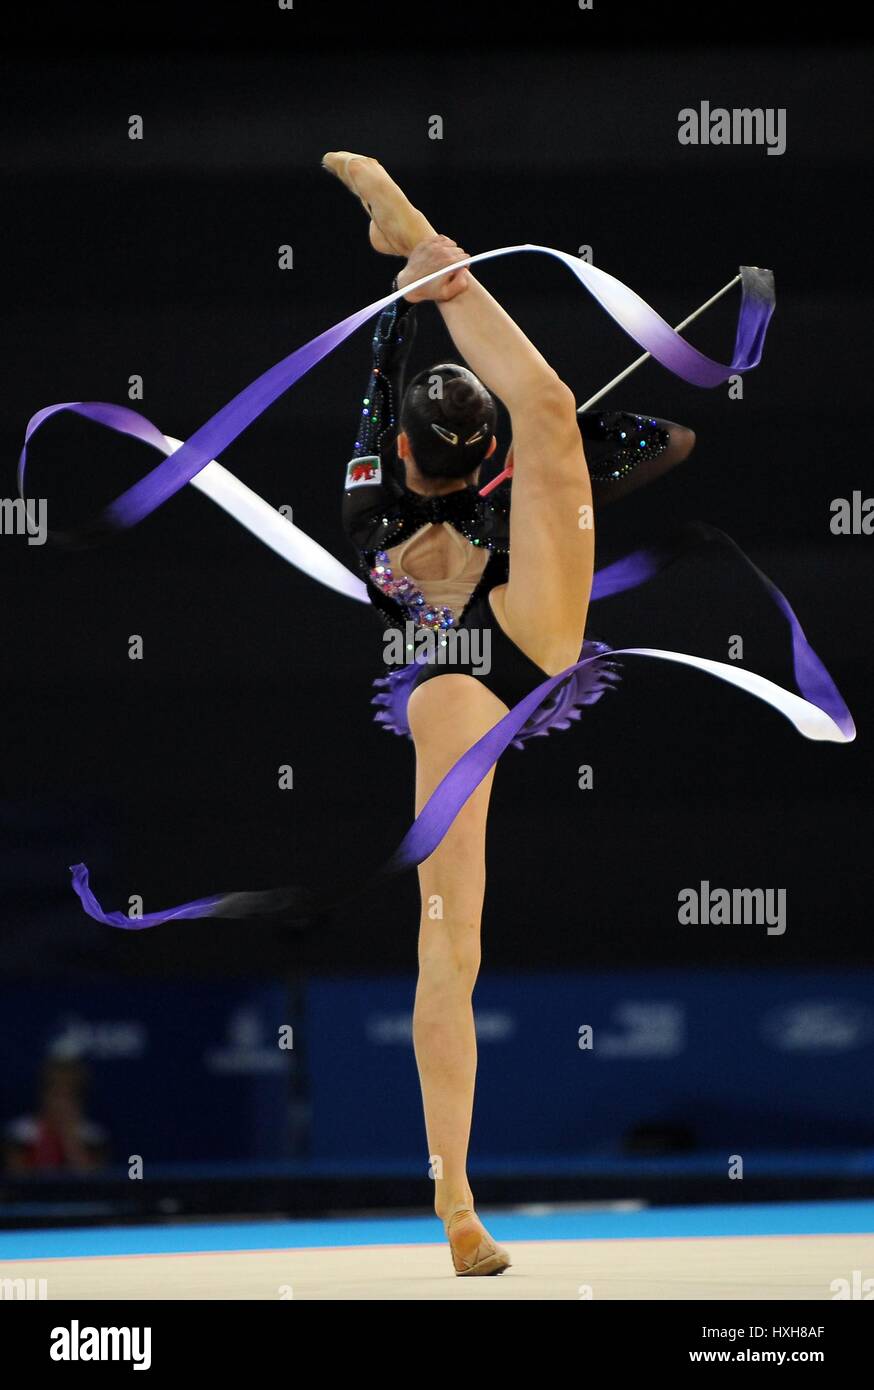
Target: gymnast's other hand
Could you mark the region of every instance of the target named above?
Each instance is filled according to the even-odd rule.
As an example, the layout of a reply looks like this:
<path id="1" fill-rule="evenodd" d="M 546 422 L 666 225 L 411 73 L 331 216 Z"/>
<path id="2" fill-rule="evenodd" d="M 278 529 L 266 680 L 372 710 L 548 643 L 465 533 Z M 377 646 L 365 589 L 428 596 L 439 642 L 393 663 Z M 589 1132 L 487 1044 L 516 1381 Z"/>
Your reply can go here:
<path id="1" fill-rule="evenodd" d="M 447 236 L 438 235 L 424 240 L 414 248 L 404 268 L 397 277 L 398 288 L 403 290 L 404 286 L 446 267 L 469 259 L 468 254 Z M 436 279 L 404 296 L 411 303 L 427 300 L 442 302 L 450 300 L 468 288 L 472 280 L 469 270 L 463 268 Z"/>

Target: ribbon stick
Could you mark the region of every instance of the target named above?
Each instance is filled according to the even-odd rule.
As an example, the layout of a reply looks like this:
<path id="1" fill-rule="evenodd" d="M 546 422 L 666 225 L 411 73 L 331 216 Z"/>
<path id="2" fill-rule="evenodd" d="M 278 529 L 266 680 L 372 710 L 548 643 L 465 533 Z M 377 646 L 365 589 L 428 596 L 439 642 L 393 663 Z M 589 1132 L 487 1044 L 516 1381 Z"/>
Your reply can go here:
<path id="1" fill-rule="evenodd" d="M 577 413 L 582 414 L 590 409 L 608 394 L 615 387 L 651 358 L 652 354 L 646 351 L 578 408 Z M 741 272 L 682 321 L 674 327 L 673 331 L 679 333 L 695 320 L 736 285 L 742 282 L 744 268 L 754 272 L 758 267 L 741 268 Z M 481 497 L 486 497 L 513 474 L 512 462 L 478 491 Z M 771 272 L 759 272 L 768 276 Z"/>
<path id="2" fill-rule="evenodd" d="M 650 352 L 645 352 L 577 409 L 577 413 L 581 414 L 589 410 L 614 388 L 629 376 L 651 357 Z M 710 307 L 743 280 L 740 272 L 720 290 L 712 296 L 676 326 L 674 331 L 680 332 L 699 317 Z"/>

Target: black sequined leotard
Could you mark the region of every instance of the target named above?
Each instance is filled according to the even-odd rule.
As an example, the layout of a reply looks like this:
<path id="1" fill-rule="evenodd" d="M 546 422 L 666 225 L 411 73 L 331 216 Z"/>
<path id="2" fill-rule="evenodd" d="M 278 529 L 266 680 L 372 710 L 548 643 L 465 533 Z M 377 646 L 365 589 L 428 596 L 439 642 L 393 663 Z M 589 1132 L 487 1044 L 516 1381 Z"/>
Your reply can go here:
<path id="1" fill-rule="evenodd" d="M 362 404 L 353 457 L 347 466 L 343 504 L 343 527 L 352 545 L 370 597 L 387 630 L 404 632 L 406 661 L 412 661 L 412 635 L 428 628 L 434 636 L 436 649 L 451 629 L 477 629 L 489 647 L 488 671 L 479 662 L 454 660 L 450 668 L 443 664 L 433 655 L 403 682 L 407 695 L 413 684 L 452 671 L 474 675 L 510 707 L 547 676 L 503 631 L 495 618 L 488 597 L 491 589 L 507 581 L 509 566 L 509 530 L 512 484 L 509 479 L 484 499 L 473 485 L 442 496 L 427 496 L 407 489 L 395 445 L 406 368 L 416 329 L 416 307 L 402 300 L 391 305 L 378 318 L 372 341 L 373 357 L 370 376 Z M 464 606 L 456 612 L 429 600 L 408 575 L 393 573 L 388 551 L 430 524 L 451 524 L 471 545 L 488 550 L 488 559 Z M 656 459 L 668 446 L 670 437 L 665 422 L 624 412 L 588 412 L 578 416 L 596 499 L 646 460 Z M 386 723 L 398 732 L 408 732 L 396 708 Z M 401 689 L 394 668 L 384 684 Z M 396 655 L 386 663 L 393 669 L 397 663 Z M 387 696 L 378 696 L 377 703 L 388 703 Z"/>

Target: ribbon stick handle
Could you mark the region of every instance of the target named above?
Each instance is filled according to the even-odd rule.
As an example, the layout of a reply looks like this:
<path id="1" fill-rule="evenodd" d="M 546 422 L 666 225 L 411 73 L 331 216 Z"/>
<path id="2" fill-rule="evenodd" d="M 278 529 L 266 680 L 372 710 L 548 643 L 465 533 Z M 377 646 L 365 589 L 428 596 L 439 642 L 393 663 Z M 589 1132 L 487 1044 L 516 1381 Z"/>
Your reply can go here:
<path id="1" fill-rule="evenodd" d="M 479 491 L 479 495 L 483 497 L 487 496 L 504 481 L 513 476 L 512 449 L 508 455 L 506 464 L 502 471 L 497 475 Z"/>

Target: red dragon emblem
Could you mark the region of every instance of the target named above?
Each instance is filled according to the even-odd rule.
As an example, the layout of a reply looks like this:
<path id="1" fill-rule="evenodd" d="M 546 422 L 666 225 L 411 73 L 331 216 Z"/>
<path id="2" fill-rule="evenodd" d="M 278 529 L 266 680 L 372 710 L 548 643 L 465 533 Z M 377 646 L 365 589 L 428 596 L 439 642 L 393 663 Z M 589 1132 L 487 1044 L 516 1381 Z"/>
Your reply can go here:
<path id="1" fill-rule="evenodd" d="M 376 477 L 376 465 L 370 460 L 353 465 L 350 470 L 350 481 L 354 482 L 373 481 Z"/>

